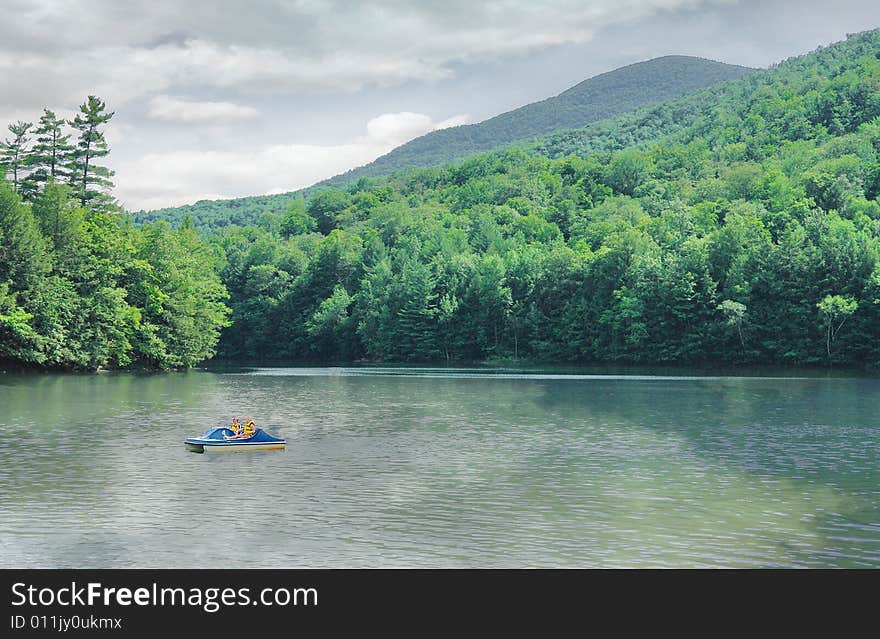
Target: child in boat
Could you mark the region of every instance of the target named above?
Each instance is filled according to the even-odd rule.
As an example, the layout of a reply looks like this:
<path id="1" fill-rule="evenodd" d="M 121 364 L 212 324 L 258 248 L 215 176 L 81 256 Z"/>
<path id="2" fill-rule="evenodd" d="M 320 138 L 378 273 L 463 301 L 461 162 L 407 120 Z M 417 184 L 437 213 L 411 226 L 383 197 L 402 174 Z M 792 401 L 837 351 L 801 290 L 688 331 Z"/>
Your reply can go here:
<path id="1" fill-rule="evenodd" d="M 239 436 L 242 432 L 242 427 L 238 418 L 234 417 L 232 421 L 232 426 L 231 424 L 230 430 L 232 430 L 234 436 Z"/>
<path id="2" fill-rule="evenodd" d="M 254 435 L 256 429 L 256 425 L 252 418 L 247 417 L 243 426 L 241 426 L 236 418 L 233 422 L 234 426 L 233 430 L 235 435 L 225 437 L 229 440 L 236 439 L 245 439 Z"/>

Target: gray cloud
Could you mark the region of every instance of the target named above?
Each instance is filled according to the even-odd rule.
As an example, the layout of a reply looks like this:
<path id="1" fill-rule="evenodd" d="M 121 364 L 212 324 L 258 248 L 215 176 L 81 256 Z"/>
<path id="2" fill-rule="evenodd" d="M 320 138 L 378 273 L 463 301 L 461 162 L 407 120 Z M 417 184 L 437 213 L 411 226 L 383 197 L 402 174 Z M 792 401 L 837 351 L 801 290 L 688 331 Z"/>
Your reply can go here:
<path id="1" fill-rule="evenodd" d="M 558 92 L 590 76 L 632 62 L 671 53 L 696 55 L 759 67 L 842 38 L 846 33 L 880 26 L 880 4 L 873 0 L 840 0 L 832 7 L 818 0 L 454 0 L 357 2 L 349 0 L 215 0 L 211 3 L 152 0 L 5 0 L 0 32 L 0 122 L 36 118 L 44 105 L 69 115 L 86 94 L 100 94 L 117 113 L 108 132 L 113 151 L 107 161 L 118 171 L 119 194 L 134 208 L 184 202 L 208 195 L 244 195 L 298 187 L 367 161 L 405 139 L 467 113 L 473 122 Z"/>
<path id="2" fill-rule="evenodd" d="M 14 67 L 23 68 L 43 86 L 57 87 L 63 98 L 89 84 L 100 86 L 108 98 L 120 102 L 175 87 L 218 88 L 228 91 L 277 93 L 343 89 L 354 91 L 366 86 L 390 86 L 413 80 L 437 80 L 452 76 L 452 64 L 492 60 L 563 44 L 587 42 L 598 29 L 659 12 L 716 4 L 721 0 L 596 0 L 589 2 L 554 0 L 465 2 L 461 0 L 417 3 L 383 0 L 366 3 L 329 0 L 323 2 L 303 1 L 189 3 L 134 0 L 37 0 L 17 5 L 20 10 L 5 13 L 0 29 L 0 70 L 17 85 Z"/>

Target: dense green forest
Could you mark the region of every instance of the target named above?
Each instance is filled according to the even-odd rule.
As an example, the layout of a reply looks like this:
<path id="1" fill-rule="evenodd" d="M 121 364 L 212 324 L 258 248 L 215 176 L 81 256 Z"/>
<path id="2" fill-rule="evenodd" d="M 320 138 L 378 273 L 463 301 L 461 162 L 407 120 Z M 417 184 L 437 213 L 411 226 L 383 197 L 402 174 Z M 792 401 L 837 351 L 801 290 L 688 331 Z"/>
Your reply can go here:
<path id="1" fill-rule="evenodd" d="M 359 180 L 343 190 L 324 190 L 303 203 L 294 201 L 285 215 L 266 216 L 259 227 L 221 229 L 210 236 L 221 256 L 220 274 L 231 295 L 233 325 L 225 330 L 220 349 L 225 356 L 271 359 L 450 361 L 522 358 L 545 361 L 723 362 L 880 364 L 880 268 L 878 262 L 880 168 L 880 33 L 872 31 L 713 90 L 602 125 L 603 145 L 596 144 L 596 128 L 551 137 L 531 147 L 477 156 L 454 166 L 413 171 L 379 180 Z M 642 144 L 612 152 L 601 147 L 627 147 L 629 140 Z"/>
<path id="2" fill-rule="evenodd" d="M 186 220 L 201 232 L 211 232 L 227 226 L 253 226 L 265 223 L 269 216 L 283 214 L 294 200 L 305 200 L 315 192 L 319 191 L 321 187 L 313 187 L 299 191 L 280 194 L 253 196 L 224 200 L 201 200 L 191 204 L 148 211 L 135 211 L 133 216 L 137 224 L 147 224 L 160 221 L 166 221 L 176 227 L 181 225 Z"/>
<path id="3" fill-rule="evenodd" d="M 90 96 L 73 120 L 65 122 L 47 109 L 36 125 L 20 121 L 9 126 L 11 136 L 3 143 L 0 161 L 5 168 L 7 180 L 0 179 L 0 362 L 77 369 L 130 366 L 155 368 L 188 367 L 213 355 L 221 327 L 228 325 L 227 293 L 214 268 L 215 254 L 187 224 L 175 231 L 165 222 L 136 229 L 130 217 L 115 204 L 110 193 L 112 172 L 97 162 L 110 152 L 102 130 L 113 115 L 97 97 Z"/>
<path id="4" fill-rule="evenodd" d="M 189 222 L 174 230 L 160 222 L 137 230 L 124 216 L 80 206 L 77 222 L 96 257 L 83 260 L 69 276 L 63 245 L 54 241 L 51 209 L 37 205 L 55 190 L 45 186 L 23 204 L 10 186 L 4 187 L 1 249 L 5 255 L 33 255 L 32 245 L 46 248 L 22 263 L 0 260 L 2 353 L 13 360 L 44 352 L 46 363 L 73 361 L 48 347 L 54 324 L 42 318 L 60 316 L 70 338 L 121 345 L 90 361 L 184 365 L 211 354 L 215 332 L 223 328 L 217 349 L 224 357 L 260 360 L 479 361 L 513 359 L 565 362 L 698 362 L 798 364 L 837 363 L 880 367 L 880 31 L 872 31 L 726 84 L 580 130 L 557 133 L 526 146 L 474 156 L 455 165 L 407 171 L 381 179 L 360 179 L 342 188 L 326 188 L 290 200 L 285 213 L 262 212 L 255 226 L 215 228 L 200 242 Z M 114 299 L 113 310 L 77 325 L 59 311 L 67 299 L 82 299 L 89 312 Z M 224 289 L 228 291 L 232 325 L 224 326 Z M 95 341 L 95 325 L 121 327 Z M 170 354 L 188 348 L 187 357 L 173 360 Z"/>
<path id="5" fill-rule="evenodd" d="M 583 126 L 723 82 L 740 78 L 754 69 L 686 56 L 666 56 L 620 68 L 584 81 L 557 96 L 522 107 L 476 124 L 453 127 L 429 133 L 398 147 L 369 164 L 322 182 L 322 186 L 345 185 L 363 177 L 383 176 L 405 169 L 441 165 L 519 141 L 527 141 L 551 132 Z M 178 225 L 188 216 L 199 230 L 212 230 L 229 225 L 257 225 L 264 213 L 283 213 L 292 200 L 311 196 L 319 187 L 291 193 L 220 200 L 205 200 L 194 204 L 137 213 L 137 219 L 146 222 L 166 220 Z"/>

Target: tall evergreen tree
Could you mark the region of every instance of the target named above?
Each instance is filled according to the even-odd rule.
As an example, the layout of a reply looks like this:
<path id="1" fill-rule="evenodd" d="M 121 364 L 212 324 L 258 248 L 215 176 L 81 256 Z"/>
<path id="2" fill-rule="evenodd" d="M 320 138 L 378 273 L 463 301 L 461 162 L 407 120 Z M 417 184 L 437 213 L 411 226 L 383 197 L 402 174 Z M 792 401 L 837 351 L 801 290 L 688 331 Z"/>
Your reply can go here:
<path id="1" fill-rule="evenodd" d="M 65 121 L 57 117 L 55 113 L 49 109 L 45 109 L 34 131 L 36 142 L 32 151 L 30 163 L 34 170 L 27 178 L 32 185 L 31 189 L 35 191 L 42 185 L 50 181 L 61 182 L 70 178 L 70 171 L 71 153 L 74 147 L 69 143 L 70 136 L 64 134 L 63 128 Z"/>
<path id="2" fill-rule="evenodd" d="M 96 160 L 109 154 L 109 149 L 102 128 L 113 116 L 115 112 L 107 112 L 105 103 L 95 96 L 90 95 L 85 103 L 80 106 L 80 112 L 68 124 L 78 131 L 78 137 L 72 156 L 70 181 L 82 206 L 92 203 L 100 203 L 107 200 L 106 190 L 113 187 L 111 179 L 113 172 L 107 168 L 96 164 Z"/>
<path id="3" fill-rule="evenodd" d="M 6 168 L 6 174 L 12 173 L 12 183 L 14 191 L 20 191 L 21 179 L 29 161 L 29 152 L 28 145 L 30 141 L 29 133 L 33 123 L 18 121 L 9 125 L 8 129 L 12 134 L 12 138 L 7 138 L 0 148 L 0 161 Z"/>

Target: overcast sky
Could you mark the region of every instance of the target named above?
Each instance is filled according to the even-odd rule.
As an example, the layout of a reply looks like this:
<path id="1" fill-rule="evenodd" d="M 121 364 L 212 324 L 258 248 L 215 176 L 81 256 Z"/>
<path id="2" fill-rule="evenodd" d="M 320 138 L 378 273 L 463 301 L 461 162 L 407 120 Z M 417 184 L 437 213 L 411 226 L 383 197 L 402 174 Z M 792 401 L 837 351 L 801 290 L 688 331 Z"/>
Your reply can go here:
<path id="1" fill-rule="evenodd" d="M 214 0 L 207 2 L 169 0 L 1 0 L 3 19 L 0 25 L 0 122 L 38 119 L 43 105 L 67 115 L 90 93 L 100 95 L 116 113 L 107 132 L 112 151 L 106 162 L 116 171 L 116 194 L 128 209 L 155 208 L 206 199 L 291 191 L 366 163 L 407 140 L 437 128 L 474 122 L 555 94 L 591 76 L 630 63 L 666 54 L 695 55 L 738 64 L 762 67 L 844 38 L 845 34 L 880 27 L 880 3 L 875 0 L 611 0 L 465 0 L 352 2 L 341 0 Z"/>

